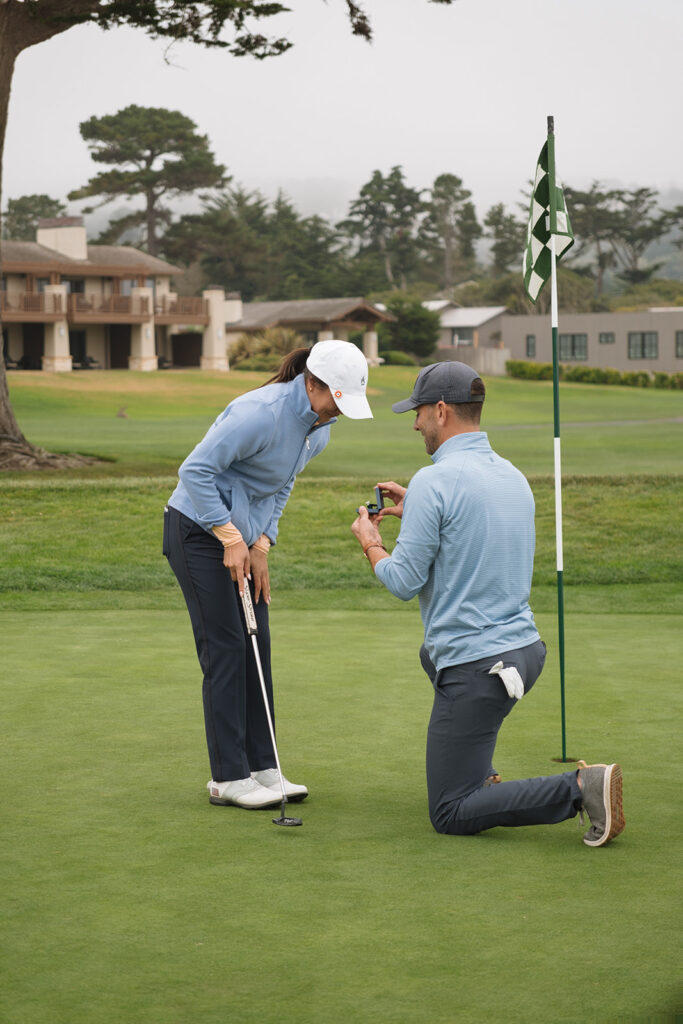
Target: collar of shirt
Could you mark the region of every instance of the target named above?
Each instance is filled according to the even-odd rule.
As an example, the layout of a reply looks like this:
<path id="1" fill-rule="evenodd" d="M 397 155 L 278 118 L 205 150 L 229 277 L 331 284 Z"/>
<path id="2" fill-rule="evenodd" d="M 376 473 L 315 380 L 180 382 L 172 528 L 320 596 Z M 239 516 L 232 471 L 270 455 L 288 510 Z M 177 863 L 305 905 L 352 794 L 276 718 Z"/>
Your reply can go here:
<path id="1" fill-rule="evenodd" d="M 437 462 L 459 451 L 473 450 L 484 451 L 491 451 L 491 447 L 489 442 L 487 433 L 483 431 L 474 431 L 455 435 L 447 439 L 431 456 L 433 462 Z"/>
<path id="2" fill-rule="evenodd" d="M 304 375 L 302 374 L 297 375 L 291 383 L 296 415 L 300 418 L 306 427 L 315 430 L 322 426 L 327 426 L 337 422 L 337 417 L 333 417 L 324 424 L 317 424 L 318 414 L 311 407 L 307 393 Z"/>

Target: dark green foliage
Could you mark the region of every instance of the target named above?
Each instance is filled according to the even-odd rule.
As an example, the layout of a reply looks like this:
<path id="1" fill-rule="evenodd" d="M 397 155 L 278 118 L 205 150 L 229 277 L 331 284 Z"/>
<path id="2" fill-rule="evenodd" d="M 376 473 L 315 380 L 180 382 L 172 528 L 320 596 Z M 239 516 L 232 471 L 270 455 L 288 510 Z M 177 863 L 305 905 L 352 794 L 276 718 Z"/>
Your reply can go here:
<path id="1" fill-rule="evenodd" d="M 450 289 L 456 282 L 471 274 L 475 265 L 475 242 L 483 234 L 471 198 L 472 193 L 464 187 L 462 179 L 452 174 L 442 174 L 436 178 L 424 206 L 425 215 L 420 226 L 420 241 L 425 250 L 427 264 L 432 266 L 437 279 L 443 288 Z"/>
<path id="2" fill-rule="evenodd" d="M 371 179 L 361 189 L 358 198 L 351 203 L 348 218 L 338 225 L 339 229 L 356 242 L 358 254 L 374 256 L 383 266 L 385 277 L 385 286 L 407 288 L 407 280 L 417 267 L 419 254 L 417 231 L 420 216 L 425 209 L 420 190 L 413 189 L 406 184 L 401 166 L 394 166 L 385 177 L 379 169 L 374 171 Z"/>
<path id="3" fill-rule="evenodd" d="M 497 277 L 507 273 L 512 267 L 520 264 L 526 236 L 526 224 L 512 214 L 506 213 L 504 203 L 499 203 L 490 208 L 485 218 L 484 223 L 487 229 L 486 236 L 492 240 L 491 252 L 492 262 L 492 274 Z"/>
<path id="4" fill-rule="evenodd" d="M 394 322 L 380 325 L 380 333 L 390 349 L 394 349 L 409 353 L 421 359 L 429 357 L 435 350 L 439 335 L 439 314 L 425 308 L 419 299 L 407 296 L 402 293 L 396 293 L 387 302 L 387 307 L 398 319 Z"/>
<path id="5" fill-rule="evenodd" d="M 381 352 L 382 357 L 387 365 L 415 366 L 416 362 L 415 358 L 406 352 L 393 349 L 382 349 Z"/>
<path id="6" fill-rule="evenodd" d="M 66 207 L 63 203 L 44 194 L 34 194 L 8 200 L 6 209 L 3 214 L 2 235 L 4 239 L 35 241 L 38 221 L 42 218 L 62 217 L 66 212 Z"/>
<path id="7" fill-rule="evenodd" d="M 93 161 L 111 165 L 110 169 L 96 175 L 84 186 L 68 194 L 74 200 L 90 197 L 102 197 L 100 206 L 123 197 L 144 199 L 144 208 L 112 223 L 106 237 L 108 241 L 115 241 L 124 232 L 137 225 L 144 226 L 145 247 L 155 256 L 159 249 L 159 226 L 170 222 L 171 214 L 163 201 L 204 188 L 218 187 L 226 181 L 225 167 L 215 162 L 206 136 L 199 135 L 194 121 L 177 111 L 131 105 L 112 115 L 92 117 L 80 125 L 81 135 L 88 144 Z"/>
<path id="8" fill-rule="evenodd" d="M 654 387 L 660 389 L 676 390 L 683 389 L 683 371 L 671 375 L 657 371 L 652 376 L 646 371 L 633 371 L 621 372 L 612 368 L 601 368 L 582 365 L 559 364 L 558 373 L 560 379 L 568 382 L 581 383 L 616 385 L 644 388 Z M 509 360 L 506 364 L 506 372 L 509 377 L 528 380 L 551 380 L 553 376 L 552 363 L 540 363 L 522 360 Z"/>
<path id="9" fill-rule="evenodd" d="M 507 375 L 514 378 L 530 380 L 551 380 L 553 376 L 553 368 L 551 363 L 540 363 L 522 360 L 510 360 L 506 362 L 506 369 Z"/>

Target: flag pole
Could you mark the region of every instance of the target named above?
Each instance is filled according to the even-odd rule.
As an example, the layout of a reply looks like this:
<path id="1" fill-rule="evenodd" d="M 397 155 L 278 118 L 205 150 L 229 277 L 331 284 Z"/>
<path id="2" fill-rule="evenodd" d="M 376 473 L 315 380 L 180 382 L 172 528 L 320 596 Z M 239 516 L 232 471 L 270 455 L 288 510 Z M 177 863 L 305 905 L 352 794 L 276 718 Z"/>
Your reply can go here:
<path id="1" fill-rule="evenodd" d="M 554 116 L 548 116 L 547 123 L 548 171 L 549 181 L 549 217 L 551 272 L 551 318 L 553 373 L 554 445 L 554 471 L 555 493 L 557 595 L 561 714 L 562 746 L 562 762 L 566 762 L 565 666 L 563 562 L 562 500 L 559 389 L 558 327 L 559 323 L 556 272 L 556 251 L 555 238 L 557 230 L 557 207 L 554 139 Z"/>

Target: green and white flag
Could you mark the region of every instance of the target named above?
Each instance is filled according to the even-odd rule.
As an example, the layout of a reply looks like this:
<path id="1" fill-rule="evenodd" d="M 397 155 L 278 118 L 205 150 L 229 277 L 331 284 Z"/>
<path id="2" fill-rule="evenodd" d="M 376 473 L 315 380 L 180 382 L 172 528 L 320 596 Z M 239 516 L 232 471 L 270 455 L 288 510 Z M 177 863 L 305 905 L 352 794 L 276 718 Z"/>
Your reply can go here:
<path id="1" fill-rule="evenodd" d="M 548 156 L 548 142 L 546 141 L 539 157 L 532 195 L 527 232 L 527 242 L 523 265 L 524 285 L 530 299 L 535 303 L 544 285 L 551 275 L 550 227 L 551 211 L 551 187 L 554 188 L 554 206 L 556 214 L 557 228 L 555 234 L 555 252 L 557 261 L 572 246 L 574 239 L 561 186 L 557 180 L 551 185 Z"/>

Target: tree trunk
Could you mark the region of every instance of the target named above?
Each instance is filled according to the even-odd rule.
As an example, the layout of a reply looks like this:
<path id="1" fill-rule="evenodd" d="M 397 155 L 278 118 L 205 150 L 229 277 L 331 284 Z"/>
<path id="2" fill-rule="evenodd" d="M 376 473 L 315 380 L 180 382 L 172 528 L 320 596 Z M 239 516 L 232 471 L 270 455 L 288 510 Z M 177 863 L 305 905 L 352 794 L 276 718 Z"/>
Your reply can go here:
<path id="1" fill-rule="evenodd" d="M 2 170 L 9 101 L 14 67 L 17 57 L 23 49 L 52 37 L 70 27 L 67 22 L 50 22 L 40 17 L 39 8 L 45 9 L 46 17 L 55 11 L 70 13 L 96 8 L 96 0 L 67 0 L 61 4 L 53 0 L 29 5 L 12 0 L 0 1 L 0 212 L 2 208 Z M 81 456 L 53 455 L 27 441 L 17 423 L 10 401 L 3 348 L 0 344 L 0 469 L 51 468 L 69 467 L 95 461 Z M 2 311 L 0 306 L 0 340 L 2 337 Z M 2 252 L 0 243 L 0 278 L 2 275 Z"/>
<path id="2" fill-rule="evenodd" d="M 146 196 L 147 243 L 147 250 L 150 255 L 154 256 L 158 256 L 158 247 L 156 227 L 156 205 L 157 197 L 152 189 L 148 189 Z"/>
<path id="3" fill-rule="evenodd" d="M 393 289 L 395 282 L 391 264 L 391 258 L 387 247 L 386 240 L 383 235 L 379 235 L 379 246 L 383 256 L 385 274 L 389 283 Z"/>
<path id="4" fill-rule="evenodd" d="M 9 14 L 8 6 L 4 5 L 0 10 L 0 170 L 2 165 L 10 91 L 15 61 L 18 51 L 7 33 Z M 0 449 L 9 442 L 20 446 L 25 445 L 30 448 L 19 427 L 13 412 L 9 396 L 3 345 L 0 354 Z M 2 308 L 0 304 L 0 338 L 2 338 Z M 2 182 L 0 177 L 0 212 L 2 208 Z M 0 246 L 0 279 L 2 276 L 2 252 Z"/>

